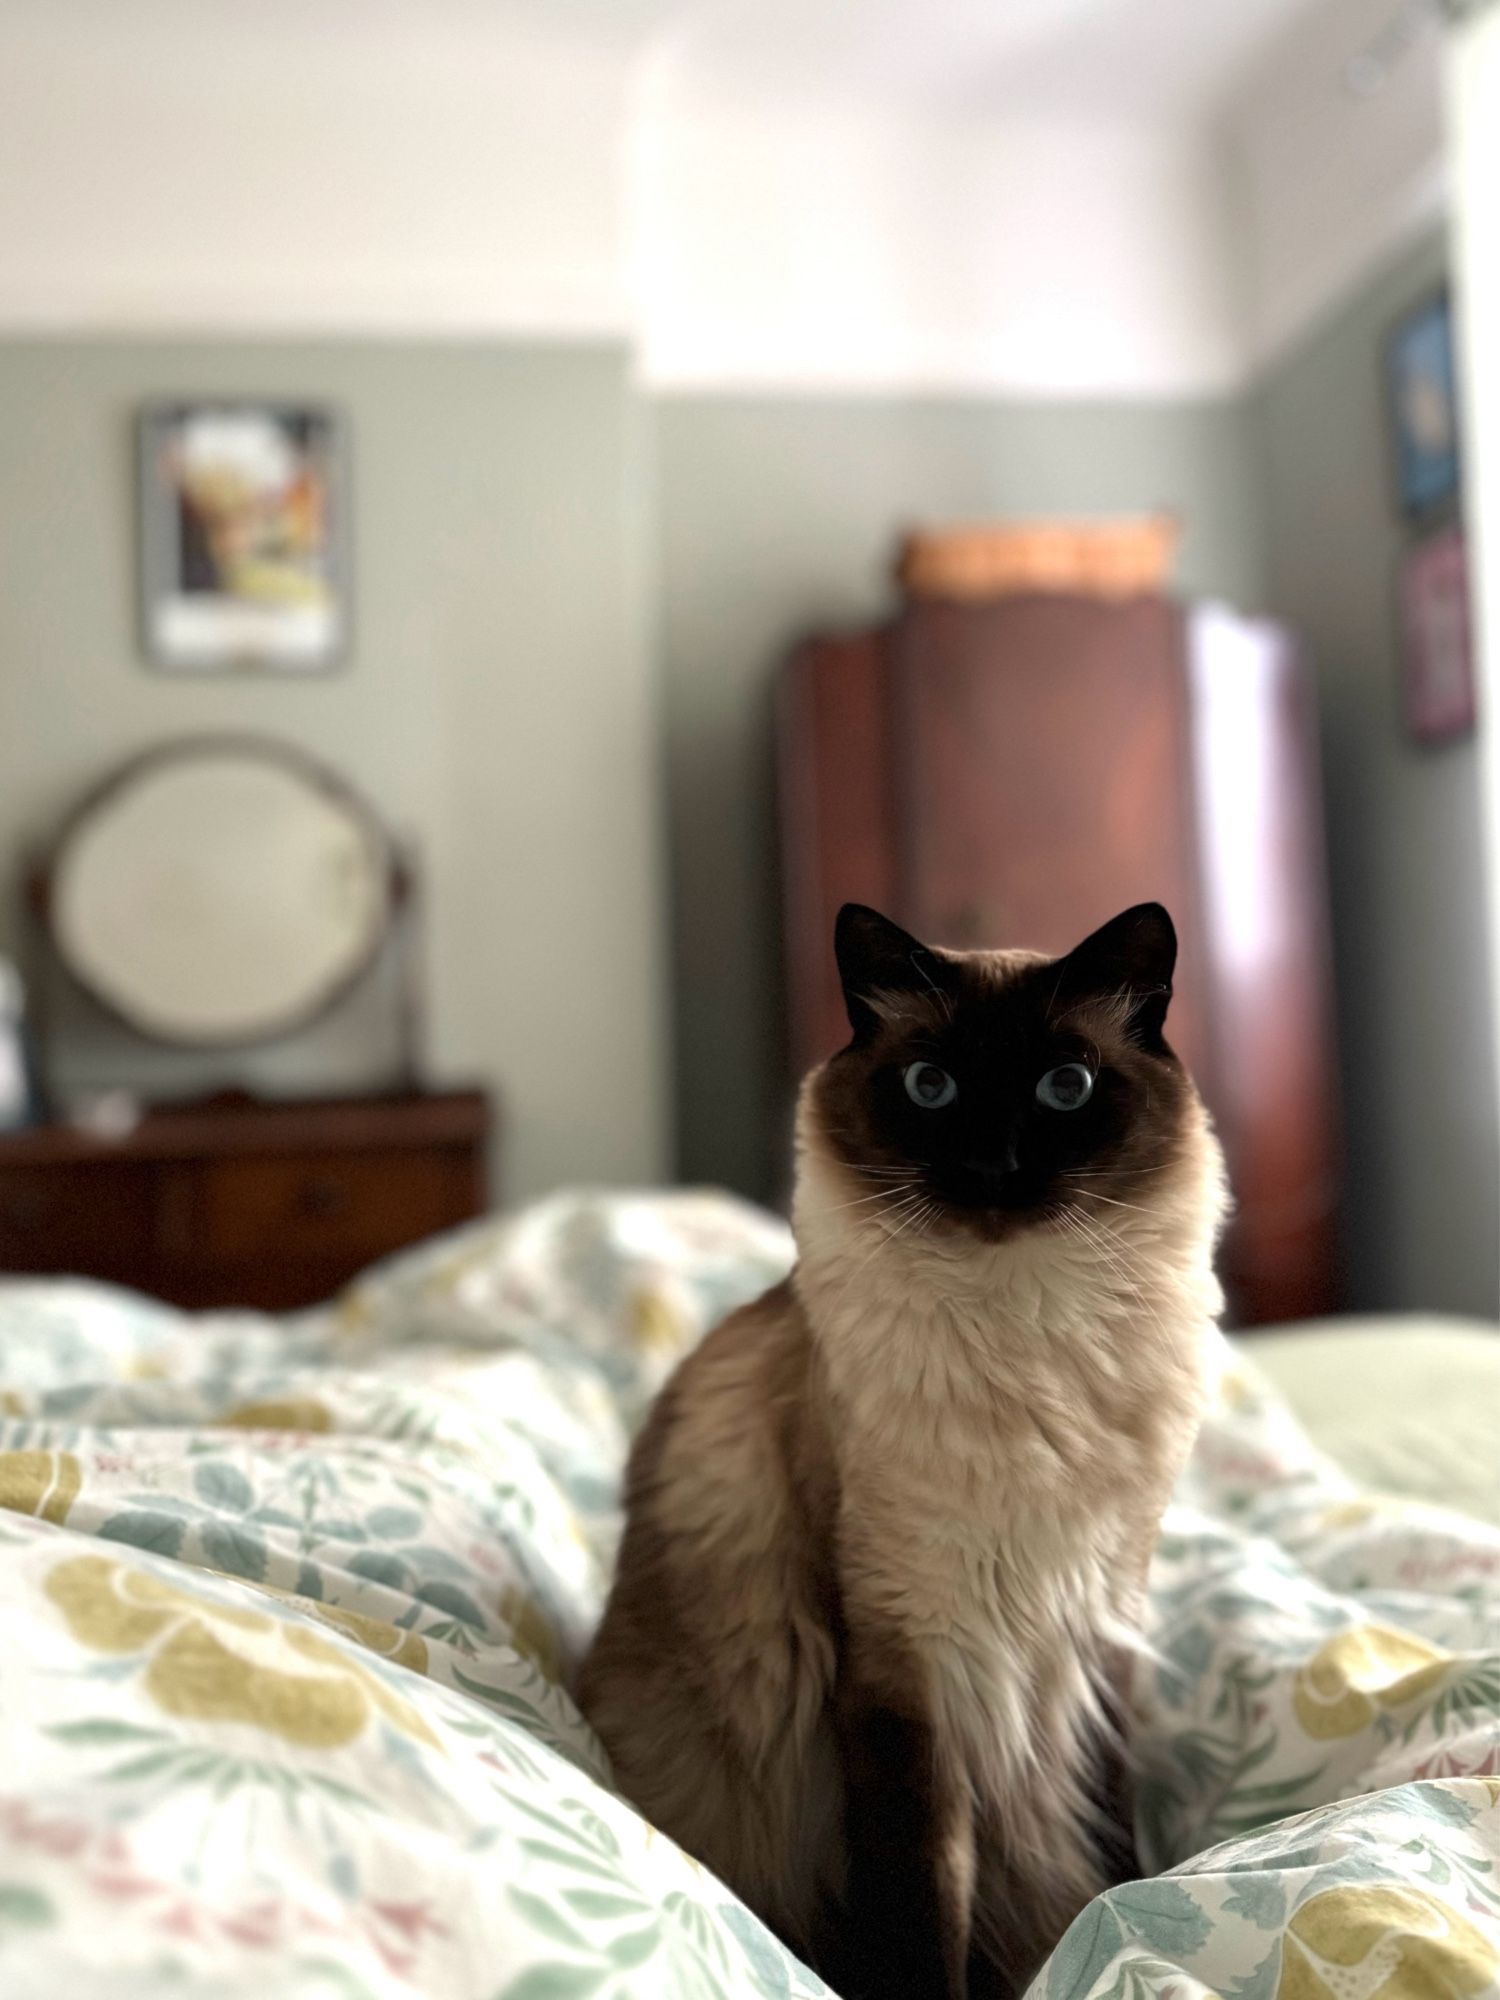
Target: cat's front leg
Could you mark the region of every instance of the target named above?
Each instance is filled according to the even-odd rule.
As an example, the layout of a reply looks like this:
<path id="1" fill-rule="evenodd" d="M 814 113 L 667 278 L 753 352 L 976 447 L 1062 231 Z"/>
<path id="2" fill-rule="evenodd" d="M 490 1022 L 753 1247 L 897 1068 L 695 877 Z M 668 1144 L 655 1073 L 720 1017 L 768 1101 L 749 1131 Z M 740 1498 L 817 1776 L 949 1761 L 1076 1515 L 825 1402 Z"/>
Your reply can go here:
<path id="1" fill-rule="evenodd" d="M 965 2000 L 975 1848 L 968 1788 L 941 1758 L 934 1728 L 924 1709 L 916 1676 L 856 1667 L 840 1686 L 837 1711 L 844 1778 L 848 1866 L 842 1978 L 850 2000 Z"/>

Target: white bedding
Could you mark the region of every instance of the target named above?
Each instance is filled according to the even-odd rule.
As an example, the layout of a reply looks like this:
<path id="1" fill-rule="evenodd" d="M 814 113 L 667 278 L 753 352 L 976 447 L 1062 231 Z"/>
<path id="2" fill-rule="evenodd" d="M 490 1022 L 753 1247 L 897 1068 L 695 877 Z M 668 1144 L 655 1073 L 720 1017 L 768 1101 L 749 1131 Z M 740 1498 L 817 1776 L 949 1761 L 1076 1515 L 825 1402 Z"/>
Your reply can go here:
<path id="1" fill-rule="evenodd" d="M 374 1274 L 334 1308 L 283 1322 L 223 1314 L 198 1321 L 95 1286 L 0 1285 L 0 1873 L 0 1993 L 8 2000 L 609 2000 L 812 1995 L 823 1990 L 726 1891 L 612 1794 L 602 1755 L 564 1690 L 604 1589 L 625 1435 L 674 1359 L 728 1306 L 780 1274 L 789 1249 L 778 1223 L 712 1197 L 572 1197 L 437 1243 Z M 1414 1504 L 1362 1496 L 1232 1357 L 1152 1572 L 1153 1645 L 1134 1688 L 1142 1783 L 1139 1835 L 1157 1878 L 1109 1892 L 1076 1922 L 1038 1983 L 1047 1999 L 1400 2000 L 1500 1996 L 1500 1631 L 1495 1614 L 1500 1532 Z"/>

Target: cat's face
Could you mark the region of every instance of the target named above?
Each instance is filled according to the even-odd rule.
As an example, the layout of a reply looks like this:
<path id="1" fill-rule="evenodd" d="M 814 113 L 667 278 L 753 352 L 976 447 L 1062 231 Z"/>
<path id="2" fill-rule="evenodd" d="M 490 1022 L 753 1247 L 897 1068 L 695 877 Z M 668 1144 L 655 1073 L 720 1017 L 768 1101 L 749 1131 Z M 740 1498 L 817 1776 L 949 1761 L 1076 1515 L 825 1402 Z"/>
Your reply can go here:
<path id="1" fill-rule="evenodd" d="M 1199 1116 L 1193 1085 L 1162 1036 L 1177 948 L 1171 919 L 1158 904 L 1131 908 L 1059 960 L 1022 952 L 952 953 L 926 947 L 874 911 L 852 904 L 841 910 L 834 941 L 854 1038 L 812 1080 L 814 1114 L 826 1146 L 870 1192 L 870 1212 L 893 1228 L 910 1221 L 922 1234 L 964 1232 L 992 1242 L 1076 1210 L 1084 1193 L 1129 1207 L 1149 1196 L 1152 1178 L 1182 1155 Z"/>

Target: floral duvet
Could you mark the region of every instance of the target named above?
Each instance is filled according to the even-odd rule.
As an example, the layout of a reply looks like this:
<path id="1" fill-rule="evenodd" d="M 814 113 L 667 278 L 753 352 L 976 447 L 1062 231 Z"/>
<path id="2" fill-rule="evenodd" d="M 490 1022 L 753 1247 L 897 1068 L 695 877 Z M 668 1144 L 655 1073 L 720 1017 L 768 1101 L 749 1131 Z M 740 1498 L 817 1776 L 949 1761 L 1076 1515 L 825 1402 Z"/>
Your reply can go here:
<path id="1" fill-rule="evenodd" d="M 376 1271 L 330 1308 L 278 1321 L 247 1315 L 185 1316 L 119 1292 L 70 1282 L 0 1285 L 0 1994 L 7 2000 L 401 2000 L 784 1999 L 826 1992 L 732 1896 L 612 1793 L 604 1759 L 564 1689 L 601 1604 L 615 1530 L 614 1493 L 629 1429 L 677 1356 L 726 1309 L 781 1273 L 790 1249 L 780 1225 L 722 1198 L 569 1196 L 447 1238 Z M 1136 1672 L 1140 1844 L 1153 1878 L 1111 1891 L 1080 1916 L 1037 1981 L 1043 2000 L 1420 2000 L 1500 2000 L 1500 1535 L 1452 1515 L 1355 1493 L 1226 1349 L 1218 1399 L 1166 1525 L 1153 1575 L 1153 1650 Z"/>

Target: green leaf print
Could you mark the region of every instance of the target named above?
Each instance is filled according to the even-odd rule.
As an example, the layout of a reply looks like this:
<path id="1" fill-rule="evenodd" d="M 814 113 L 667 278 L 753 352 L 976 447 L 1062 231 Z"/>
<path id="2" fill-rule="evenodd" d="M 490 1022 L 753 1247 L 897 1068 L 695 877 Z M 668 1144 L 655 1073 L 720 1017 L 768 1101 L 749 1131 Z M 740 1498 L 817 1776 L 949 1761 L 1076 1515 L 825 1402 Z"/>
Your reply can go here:
<path id="1" fill-rule="evenodd" d="M 1085 1992 L 1115 1956 L 1124 1940 L 1120 1924 L 1107 1899 L 1098 1896 L 1074 1919 L 1048 1961 L 1042 1991 L 1061 2000 Z"/>
<path id="2" fill-rule="evenodd" d="M 161 1730 L 108 1719 L 99 1718 L 51 1725 L 46 1733 L 55 1740 L 73 1744 L 95 1746 L 118 1746 L 124 1744 L 161 1743 L 167 1739 Z"/>
<path id="3" fill-rule="evenodd" d="M 595 1858 L 582 1848 L 568 1849 L 528 1836 L 522 1836 L 520 1843 L 523 1850 L 534 1858 L 595 1876 L 598 1880 L 618 1883 L 620 1879 L 618 1870 Z"/>
<path id="4" fill-rule="evenodd" d="M 1212 1921 L 1205 1909 L 1180 1882 L 1161 1879 L 1130 1884 L 1109 1894 L 1115 1912 L 1156 1949 L 1171 1954 L 1174 1959 L 1183 1960 L 1200 1951 L 1212 1932 Z"/>
<path id="5" fill-rule="evenodd" d="M 712 1957 L 722 1969 L 728 1967 L 728 1956 L 723 1935 L 706 1909 L 682 1891 L 672 1891 L 665 1899 L 663 1908 L 682 1928 L 695 1947 L 706 1956 Z"/>
<path id="6" fill-rule="evenodd" d="M 343 1519 L 320 1520 L 315 1523 L 317 1530 L 325 1539 L 361 1543 L 367 1542 L 368 1537 L 363 1527 L 355 1522 Z"/>
<path id="7" fill-rule="evenodd" d="M 636 1917 L 649 1907 L 638 1894 L 608 1893 L 586 1888 L 568 1889 L 563 1892 L 564 1899 L 580 1916 L 605 1921 L 618 1917 Z"/>
<path id="8" fill-rule="evenodd" d="M 286 1990 L 311 2000 L 367 2000 L 379 2000 L 375 1990 L 349 1968 L 327 1959 L 304 1959 L 299 1957 L 288 1963 Z M 389 1991 L 382 1982 L 382 1993 Z"/>
<path id="9" fill-rule="evenodd" d="M 1213 1656 L 1214 1644 L 1212 1633 L 1203 1623 L 1193 1623 L 1162 1650 L 1162 1663 L 1157 1669 L 1156 1684 L 1159 1695 L 1164 1699 L 1171 1699 L 1206 1673 Z"/>
<path id="10" fill-rule="evenodd" d="M 725 1901 L 718 1906 L 718 1918 L 744 1952 L 758 1992 L 768 2000 L 789 2000 L 791 1990 L 789 1961 L 784 1950 L 761 1923 L 742 1905 Z"/>
<path id="11" fill-rule="evenodd" d="M 511 1904 L 535 1931 L 550 1942 L 582 1950 L 590 1949 L 590 1940 L 565 1914 L 558 1906 L 544 1897 L 510 1885 L 506 1893 Z"/>
<path id="12" fill-rule="evenodd" d="M 1414 1783 L 1394 1788 L 1384 1795 L 1383 1804 L 1400 1807 L 1450 1826 L 1462 1828 L 1471 1826 L 1485 1806 L 1483 1796 L 1470 1796 L 1454 1788 L 1453 1783 L 1429 1782 Z"/>
<path id="13" fill-rule="evenodd" d="M 1237 1982 L 1223 1984 L 1220 1990 L 1220 2000 L 1268 2000 L 1279 1982 L 1284 1947 L 1278 1939 L 1255 1967 Z"/>
<path id="14" fill-rule="evenodd" d="M 661 1942 L 660 1922 L 652 1921 L 642 1928 L 618 1933 L 610 1940 L 608 1948 L 611 1959 L 616 1968 L 623 1970 L 633 1969 L 641 1965 L 655 1954 Z"/>
<path id="15" fill-rule="evenodd" d="M 1474 1715 L 1488 1717 L 1500 1712 L 1500 1656 L 1486 1655 L 1467 1662 L 1459 1662 L 1448 1673 L 1431 1703 L 1420 1707 L 1405 1726 L 1402 1739 L 1409 1741 L 1423 1728 L 1439 1733 L 1464 1727 Z"/>
<path id="16" fill-rule="evenodd" d="M 1235 1877 L 1234 1885 L 1222 1906 L 1224 1911 L 1244 1918 L 1258 1928 L 1269 1931 L 1277 1928 L 1284 1922 L 1286 1913 L 1286 1893 L 1283 1883 L 1277 1876 L 1253 1871 L 1247 1871 Z"/>
<path id="17" fill-rule="evenodd" d="M 263 1539 L 245 1524 L 219 1521 L 204 1526 L 201 1536 L 205 1557 L 214 1569 L 259 1583 L 264 1580 L 268 1566 L 268 1549 Z"/>
<path id="18" fill-rule="evenodd" d="M 158 1749 L 124 1761 L 107 1769 L 100 1775 L 105 1782 L 128 1782 L 156 1776 L 168 1771 L 178 1774 L 185 1755 L 180 1747 L 172 1746 Z"/>
<path id="19" fill-rule="evenodd" d="M 408 1541 L 422 1530 L 423 1516 L 414 1510 L 390 1505 L 375 1508 L 367 1518 L 367 1525 L 372 1535 L 387 1543 Z"/>
<path id="20" fill-rule="evenodd" d="M 482 1631 L 486 1628 L 488 1622 L 478 1604 L 468 1594 L 448 1582 L 423 1583 L 415 1593 L 420 1601 Z"/>
<path id="21" fill-rule="evenodd" d="M 153 1511 L 142 1509 L 124 1511 L 107 1518 L 97 1531 L 101 1539 L 128 1544 L 146 1551 L 175 1558 L 180 1553 L 185 1536 L 184 1523 Z"/>
<path id="22" fill-rule="evenodd" d="M 199 1462 L 194 1471 L 194 1486 L 201 1499 L 212 1507 L 243 1513 L 254 1505 L 254 1493 L 249 1481 L 237 1467 L 221 1460 L 207 1460 Z"/>
<path id="23" fill-rule="evenodd" d="M 35 1889 L 18 1884 L 0 1883 L 0 1935 L 10 1929 L 33 1929 L 55 1923 L 57 1919 L 56 1909 L 48 1897 Z"/>
<path id="24" fill-rule="evenodd" d="M 580 2000 L 595 1992 L 609 1974 L 608 1966 L 554 1964 L 533 1966 L 498 1991 L 493 2000 Z"/>
<path id="25" fill-rule="evenodd" d="M 430 1578 L 469 1579 L 473 1573 L 471 1567 L 460 1562 L 446 1551 L 424 1544 L 414 1544 L 403 1549 L 401 1553 L 405 1562 L 414 1572 Z"/>
<path id="26" fill-rule="evenodd" d="M 389 1553 L 373 1550 L 360 1550 L 351 1557 L 346 1565 L 349 1573 L 389 1588 L 403 1589 L 407 1577 L 407 1565 Z"/>
<path id="27" fill-rule="evenodd" d="M 1218 1837 L 1234 1832 L 1253 1832 L 1283 1817 L 1315 1788 L 1325 1768 L 1321 1765 L 1283 1780 L 1251 1786 L 1235 1786 L 1226 1791 L 1213 1812 L 1212 1823 Z"/>

